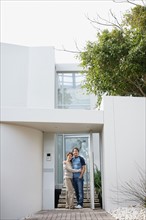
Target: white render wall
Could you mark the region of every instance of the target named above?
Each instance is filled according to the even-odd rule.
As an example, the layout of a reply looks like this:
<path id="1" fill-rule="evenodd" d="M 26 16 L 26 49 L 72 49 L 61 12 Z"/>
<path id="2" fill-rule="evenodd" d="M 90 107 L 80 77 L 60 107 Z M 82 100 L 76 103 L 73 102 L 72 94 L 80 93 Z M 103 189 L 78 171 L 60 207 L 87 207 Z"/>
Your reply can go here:
<path id="1" fill-rule="evenodd" d="M 23 107 L 27 105 L 27 95 L 28 81 L 28 77 L 29 65 L 28 67 L 29 59 L 29 48 L 27 47 L 19 46 L 8 44 L 2 44 L 4 43 L 0 44 L 1 48 L 1 106 L 4 107 L 14 107 L 12 106 L 19 107 Z"/>
<path id="2" fill-rule="evenodd" d="M 33 108 L 53 108 L 54 110 L 55 104 L 55 61 L 54 48 L 52 47 L 35 47 L 29 49 L 29 71 L 28 80 L 27 101 L 27 106 Z"/>
<path id="3" fill-rule="evenodd" d="M 1 205 L 0 209 L 1 211 L 0 215 L 1 219 L 5 220 L 10 219 L 19 219 L 25 217 L 34 213 L 42 209 L 42 159 L 43 141 L 43 137 L 42 132 L 37 130 L 25 127 L 6 124 L 2 124 L 1 127 L 1 189 L 1 193 L 0 191 L 1 199 Z"/>
<path id="4" fill-rule="evenodd" d="M 54 47 L 27 47 L 16 45 L 1 43 L 1 77 L 2 81 L 1 86 L 2 86 L 1 93 L 1 106 L 7 108 L 11 107 L 42 108 L 49 108 L 53 109 L 55 101 L 54 96 L 55 98 L 55 62 Z"/>
<path id="5" fill-rule="evenodd" d="M 55 207 L 55 170 L 55 134 L 44 133 L 44 143 L 43 160 L 43 210 L 54 209 Z M 48 160 L 47 156 L 48 152 L 50 155 L 50 160 Z"/>
<path id="6" fill-rule="evenodd" d="M 145 173 L 146 171 L 146 166 L 145 168 L 146 158 L 146 98 L 124 97 L 104 97 L 104 128 L 102 136 L 103 136 L 102 153 L 102 164 L 103 186 L 103 197 L 104 203 L 103 205 L 106 210 L 114 209 L 120 206 L 125 206 L 126 204 L 124 201 L 121 205 L 121 196 L 119 192 L 118 192 L 121 188 L 125 181 L 133 179 L 138 182 L 138 166 L 142 168 Z M 130 201 L 129 204 L 133 204 Z"/>
<path id="7" fill-rule="evenodd" d="M 94 166 L 98 166 L 97 167 L 100 171 L 100 150 L 99 137 L 99 133 L 93 133 L 92 136 L 93 140 L 92 138 L 93 142 L 93 158 Z"/>

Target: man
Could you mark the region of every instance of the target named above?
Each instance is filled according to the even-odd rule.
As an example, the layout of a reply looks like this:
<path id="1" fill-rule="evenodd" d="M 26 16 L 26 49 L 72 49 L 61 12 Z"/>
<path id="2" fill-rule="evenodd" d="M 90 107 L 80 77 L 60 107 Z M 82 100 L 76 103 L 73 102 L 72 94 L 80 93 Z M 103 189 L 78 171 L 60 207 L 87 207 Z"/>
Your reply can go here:
<path id="1" fill-rule="evenodd" d="M 84 197 L 83 186 L 84 181 L 83 177 L 85 170 L 86 166 L 85 161 L 83 157 L 79 156 L 79 149 L 76 147 L 75 147 L 72 152 L 73 152 L 72 167 L 74 169 L 81 169 L 81 172 L 73 173 L 73 185 L 75 190 L 77 202 L 77 206 L 74 207 L 78 209 L 84 208 L 83 207 L 83 201 Z"/>

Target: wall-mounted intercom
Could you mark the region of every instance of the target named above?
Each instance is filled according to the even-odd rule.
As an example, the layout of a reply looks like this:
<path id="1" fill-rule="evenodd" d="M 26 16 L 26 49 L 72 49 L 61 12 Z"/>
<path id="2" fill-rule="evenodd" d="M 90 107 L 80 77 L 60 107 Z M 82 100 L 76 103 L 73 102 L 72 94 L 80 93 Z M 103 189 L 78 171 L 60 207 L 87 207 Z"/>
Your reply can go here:
<path id="1" fill-rule="evenodd" d="M 46 153 L 46 159 L 47 161 L 51 161 L 51 153 Z"/>

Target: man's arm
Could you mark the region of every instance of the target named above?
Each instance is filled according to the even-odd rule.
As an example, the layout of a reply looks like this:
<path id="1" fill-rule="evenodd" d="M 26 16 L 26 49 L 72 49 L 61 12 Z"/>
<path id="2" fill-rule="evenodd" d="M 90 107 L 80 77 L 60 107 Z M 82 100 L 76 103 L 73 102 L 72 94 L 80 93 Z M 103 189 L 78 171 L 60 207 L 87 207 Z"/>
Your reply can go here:
<path id="1" fill-rule="evenodd" d="M 86 170 L 86 165 L 83 165 L 81 170 L 80 177 L 78 178 L 82 178 Z"/>

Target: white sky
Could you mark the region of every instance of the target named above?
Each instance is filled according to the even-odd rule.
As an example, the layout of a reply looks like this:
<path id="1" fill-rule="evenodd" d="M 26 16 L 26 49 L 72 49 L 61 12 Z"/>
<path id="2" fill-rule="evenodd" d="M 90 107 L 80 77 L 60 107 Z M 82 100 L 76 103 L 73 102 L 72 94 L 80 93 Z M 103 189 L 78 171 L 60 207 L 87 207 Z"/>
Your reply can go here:
<path id="1" fill-rule="evenodd" d="M 97 13 L 103 18 L 109 19 L 109 10 L 111 9 L 119 20 L 123 13 L 124 13 L 132 7 L 134 7 L 128 3 L 115 3 L 111 0 L 81 1 L 73 1 L 69 0 L 63 1 L 36 0 L 38 1 L 32 0 L 33 1 L 27 0 L 23 1 L 1 0 L 1 42 L 17 44 L 27 46 L 53 46 L 59 49 L 63 49 L 63 47 L 68 50 L 76 50 L 75 41 L 81 50 L 86 44 L 87 40 L 93 41 L 96 39 L 96 35 L 97 31 L 93 27 L 88 20 L 85 15 L 88 15 L 91 19 L 96 17 Z M 55 51 L 55 57 L 57 63 L 79 62 L 74 58 L 74 54 L 71 53 Z"/>

